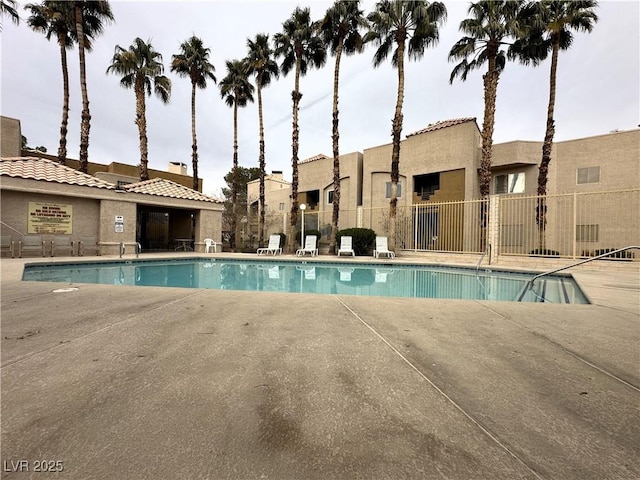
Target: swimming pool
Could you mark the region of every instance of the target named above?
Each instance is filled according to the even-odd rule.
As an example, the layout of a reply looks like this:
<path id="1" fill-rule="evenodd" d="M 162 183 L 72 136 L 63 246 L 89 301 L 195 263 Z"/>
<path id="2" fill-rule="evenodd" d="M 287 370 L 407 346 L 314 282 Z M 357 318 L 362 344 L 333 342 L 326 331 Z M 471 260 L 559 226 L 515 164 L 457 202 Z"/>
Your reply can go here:
<path id="1" fill-rule="evenodd" d="M 310 262 L 238 260 L 191 258 L 191 259 L 116 261 L 82 263 L 26 264 L 22 280 L 72 283 L 90 283 L 120 285 L 195 288 L 253 291 L 330 294 L 420 298 L 435 298 L 583 304 L 589 302 L 573 279 L 567 276 L 550 276 L 537 280 L 533 289 L 527 289 L 527 282 L 532 278 L 532 274 L 472 268 L 424 265 L 367 264 L 340 262 Z"/>

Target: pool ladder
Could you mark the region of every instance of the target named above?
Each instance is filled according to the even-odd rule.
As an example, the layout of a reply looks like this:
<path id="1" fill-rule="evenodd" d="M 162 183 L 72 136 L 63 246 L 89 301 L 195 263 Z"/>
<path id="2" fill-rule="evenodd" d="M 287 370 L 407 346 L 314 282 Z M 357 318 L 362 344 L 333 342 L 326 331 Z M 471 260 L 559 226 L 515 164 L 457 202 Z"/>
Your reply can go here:
<path id="1" fill-rule="evenodd" d="M 135 242 L 131 243 L 120 242 L 119 247 L 120 258 L 122 258 L 125 253 L 125 245 L 134 245 L 135 249 L 136 258 L 138 258 L 141 251 L 141 245 L 139 242 Z"/>
<path id="2" fill-rule="evenodd" d="M 580 265 L 621 252 L 632 249 L 640 249 L 640 246 L 628 246 L 616 250 L 598 255 L 572 264 L 567 266 L 562 267 L 552 270 L 536 275 L 528 282 L 527 287 L 528 289 L 532 289 L 535 281 L 540 278 L 544 276 L 548 275 Z"/>

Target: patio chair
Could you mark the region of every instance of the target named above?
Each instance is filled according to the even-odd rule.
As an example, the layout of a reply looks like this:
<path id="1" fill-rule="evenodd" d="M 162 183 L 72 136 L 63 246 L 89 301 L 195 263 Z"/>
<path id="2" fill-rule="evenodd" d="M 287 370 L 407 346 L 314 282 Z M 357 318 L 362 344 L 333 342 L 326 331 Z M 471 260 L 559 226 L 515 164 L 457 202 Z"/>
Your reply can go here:
<path id="1" fill-rule="evenodd" d="M 353 249 L 352 242 L 352 236 L 342 236 L 340 246 L 338 250 L 337 255 L 339 256 L 343 253 L 355 256 L 355 253 Z"/>
<path id="2" fill-rule="evenodd" d="M 217 242 L 210 238 L 205 238 L 204 241 L 205 249 L 205 253 L 209 253 L 212 249 L 214 253 L 217 253 Z"/>
<path id="3" fill-rule="evenodd" d="M 305 241 L 304 248 L 299 249 L 295 252 L 297 256 L 303 256 L 307 253 L 309 253 L 313 256 L 318 255 L 317 241 L 317 237 L 314 235 L 306 236 Z"/>
<path id="4" fill-rule="evenodd" d="M 19 242 L 19 258 L 22 258 L 24 252 L 32 252 L 39 253 L 43 258 L 45 255 L 45 248 L 43 238 L 39 235 L 26 235 Z"/>
<path id="5" fill-rule="evenodd" d="M 14 258 L 15 253 L 14 248 L 14 242 L 11 235 L 2 235 L 1 238 L 1 253 L 5 253 L 6 252 L 10 253 L 11 258 Z"/>
<path id="6" fill-rule="evenodd" d="M 375 258 L 379 258 L 380 254 L 385 255 L 389 258 L 394 258 L 396 254 L 388 249 L 388 242 L 387 237 L 383 237 L 377 236 L 376 239 L 376 247 L 373 253 Z"/>
<path id="7" fill-rule="evenodd" d="M 257 254 L 262 255 L 273 254 L 274 256 L 277 254 L 282 254 L 282 249 L 280 246 L 280 235 L 274 234 L 269 236 L 269 242 L 267 247 L 257 249 Z"/>
<path id="8" fill-rule="evenodd" d="M 53 240 L 51 244 L 51 257 L 55 256 L 56 252 L 61 251 L 65 255 L 69 256 L 73 256 L 74 252 L 73 242 L 70 236 L 64 235 L 56 235 Z"/>
<path id="9" fill-rule="evenodd" d="M 81 256 L 85 255 L 87 253 L 95 252 L 96 255 L 100 256 L 100 247 L 97 240 L 95 236 L 81 236 L 78 245 L 78 255 Z"/>

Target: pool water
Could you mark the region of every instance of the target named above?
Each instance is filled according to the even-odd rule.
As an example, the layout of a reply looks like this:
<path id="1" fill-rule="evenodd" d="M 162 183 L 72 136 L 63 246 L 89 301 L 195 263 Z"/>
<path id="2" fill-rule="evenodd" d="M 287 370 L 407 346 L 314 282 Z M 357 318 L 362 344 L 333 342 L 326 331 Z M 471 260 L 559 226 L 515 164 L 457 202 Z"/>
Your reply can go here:
<path id="1" fill-rule="evenodd" d="M 566 276 L 547 276 L 536 281 L 533 290 L 526 286 L 533 274 L 470 268 L 458 268 L 441 266 L 277 261 L 188 259 L 184 260 L 152 260 L 82 263 L 33 264 L 25 266 L 23 280 L 74 283 L 89 283 L 138 286 L 176 287 L 252 291 L 330 294 L 420 298 L 463 299 L 557 303 L 589 303 L 573 279 Z"/>

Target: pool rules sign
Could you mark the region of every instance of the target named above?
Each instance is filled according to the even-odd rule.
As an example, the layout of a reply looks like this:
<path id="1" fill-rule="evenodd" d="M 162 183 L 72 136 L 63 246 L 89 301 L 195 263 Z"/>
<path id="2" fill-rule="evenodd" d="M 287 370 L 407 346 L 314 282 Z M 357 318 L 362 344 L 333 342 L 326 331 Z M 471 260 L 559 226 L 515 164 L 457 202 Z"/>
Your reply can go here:
<path id="1" fill-rule="evenodd" d="M 124 216 L 120 215 L 116 215 L 115 218 L 115 233 L 123 233 L 124 231 Z"/>
<path id="2" fill-rule="evenodd" d="M 28 234 L 72 235 L 73 231 L 73 206 L 66 204 L 32 202 L 28 202 Z"/>

